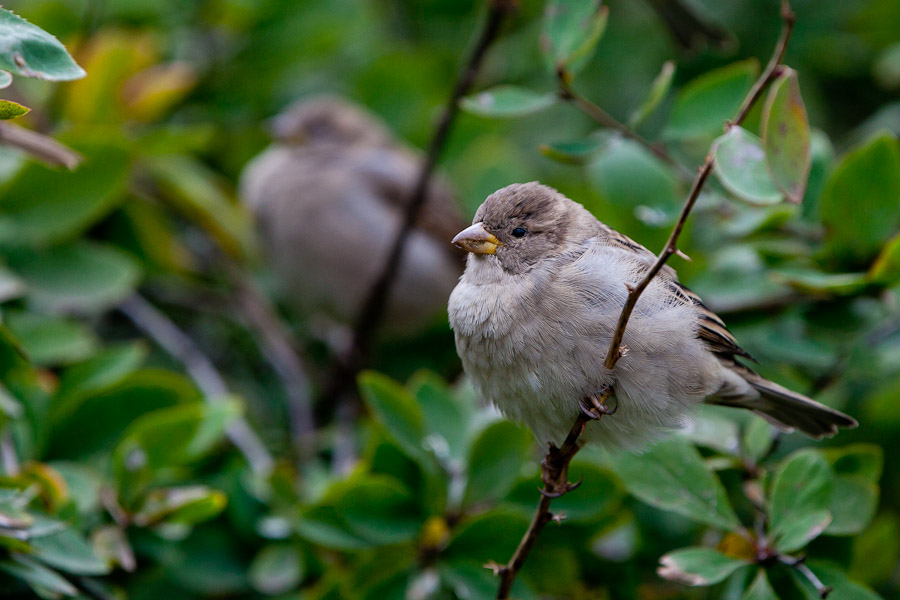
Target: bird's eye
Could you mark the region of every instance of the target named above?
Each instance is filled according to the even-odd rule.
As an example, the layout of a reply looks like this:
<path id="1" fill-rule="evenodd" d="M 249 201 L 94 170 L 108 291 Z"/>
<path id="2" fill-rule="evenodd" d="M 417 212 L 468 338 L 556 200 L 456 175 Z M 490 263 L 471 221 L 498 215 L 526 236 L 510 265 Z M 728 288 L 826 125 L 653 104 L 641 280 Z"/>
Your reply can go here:
<path id="1" fill-rule="evenodd" d="M 520 238 L 524 237 L 527 233 L 527 229 L 520 227 L 516 227 L 511 232 L 512 236 L 517 237 L 515 238 Z"/>

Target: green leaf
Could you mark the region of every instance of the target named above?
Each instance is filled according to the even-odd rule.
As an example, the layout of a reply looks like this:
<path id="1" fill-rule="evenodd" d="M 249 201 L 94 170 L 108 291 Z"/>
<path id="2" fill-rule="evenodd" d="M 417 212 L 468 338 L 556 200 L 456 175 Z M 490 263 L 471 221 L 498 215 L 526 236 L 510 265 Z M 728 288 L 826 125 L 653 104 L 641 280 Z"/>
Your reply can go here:
<path id="1" fill-rule="evenodd" d="M 760 569 L 757 574 L 752 584 L 747 590 L 741 600 L 779 600 L 768 580 L 765 570 Z"/>
<path id="2" fill-rule="evenodd" d="M 611 461 L 610 465 L 617 473 L 629 492 L 644 502 L 660 509 L 671 511 L 698 522 L 735 532 L 743 529 L 718 478 L 708 470 L 696 448 L 683 438 L 676 437 L 653 446 L 646 452 L 640 455 L 619 452 Z"/>
<path id="3" fill-rule="evenodd" d="M 358 383 L 362 397 L 377 422 L 381 424 L 393 439 L 414 459 L 421 459 L 425 453 L 422 442 L 425 432 L 424 416 L 414 397 L 400 384 L 387 376 L 371 371 L 360 373 Z"/>
<path id="4" fill-rule="evenodd" d="M 826 248 L 829 253 L 846 263 L 863 264 L 875 256 L 886 241 L 896 234 L 900 224 L 900 144 L 891 134 L 881 133 L 857 146 L 844 156 L 825 184 L 820 206 L 821 217 L 826 229 Z"/>
<path id="5" fill-rule="evenodd" d="M 16 102 L 4 99 L 0 99 L 0 120 L 9 120 L 21 117 L 28 113 L 31 109 Z"/>
<path id="6" fill-rule="evenodd" d="M 782 202 L 782 194 L 773 182 L 766 163 L 766 153 L 759 138 L 742 128 L 734 126 L 724 135 L 716 139 L 713 146 L 715 161 L 714 173 L 725 188 L 737 197 L 754 205 L 766 205 Z"/>
<path id="7" fill-rule="evenodd" d="M 32 554 L 44 563 L 50 566 L 70 573 L 82 575 L 105 575 L 110 571 L 109 567 L 95 555 L 92 548 L 84 538 L 73 529 L 69 528 L 59 532 L 45 536 L 38 537 L 31 540 Z"/>
<path id="8" fill-rule="evenodd" d="M 527 430 L 520 428 L 508 421 L 498 421 L 485 428 L 474 441 L 469 454 L 467 466 L 467 482 L 463 502 L 466 507 L 479 503 L 501 499 L 508 493 L 518 478 L 522 467 L 532 443 L 532 436 Z"/>
<path id="9" fill-rule="evenodd" d="M 81 241 L 72 244 L 41 250 L 23 249 L 9 254 L 9 264 L 28 285 L 28 299 L 41 310 L 58 313 L 95 313 L 109 310 L 133 292 L 140 279 L 139 266 L 130 256 L 111 246 Z"/>
<path id="10" fill-rule="evenodd" d="M 458 400 L 442 378 L 437 374 L 426 371 L 420 371 L 411 378 L 407 386 L 421 408 L 428 433 L 425 440 L 438 457 L 444 458 L 451 457 L 458 459 L 464 458 L 468 421 L 467 408 Z"/>
<path id="11" fill-rule="evenodd" d="M 539 150 L 544 156 L 565 164 L 576 164 L 580 165 L 588 162 L 604 147 L 609 140 L 610 135 L 595 135 L 591 137 L 583 140 L 567 142 L 547 143 L 539 145 Z"/>
<path id="12" fill-rule="evenodd" d="M 743 99 L 759 73 L 759 66 L 756 60 L 750 59 L 708 72 L 693 80 L 680 90 L 676 97 L 669 123 L 664 133 L 667 138 L 689 140 L 715 136 L 721 133 L 725 122 L 734 117 Z"/>
<path id="13" fill-rule="evenodd" d="M 882 475 L 884 460 L 884 450 L 876 444 L 859 443 L 835 448 L 825 448 L 824 453 L 825 458 L 831 465 L 837 475 L 846 475 L 862 477 L 874 483 L 878 482 Z"/>
<path id="14" fill-rule="evenodd" d="M 797 72 L 787 67 L 772 84 L 769 90 L 763 110 L 761 132 L 764 141 L 766 163 L 775 183 L 791 202 L 800 203 L 804 196 L 811 164 L 811 135 L 806 110 L 800 93 Z"/>
<path id="15" fill-rule="evenodd" d="M 258 592 L 269 595 L 277 595 L 287 593 L 299 585 L 303 580 L 305 568 L 303 556 L 296 546 L 288 544 L 271 544 L 262 548 L 257 554 L 250 565 L 248 574 L 251 584 Z"/>
<path id="16" fill-rule="evenodd" d="M 97 452 L 109 453 L 126 428 L 139 417 L 152 411 L 191 402 L 198 402 L 200 397 L 192 383 L 184 377 L 174 372 L 154 369 L 143 369 L 131 373 L 112 386 L 103 388 L 91 394 L 74 394 L 51 406 L 50 413 L 51 429 L 49 454 L 58 457 L 78 457 Z"/>
<path id="17" fill-rule="evenodd" d="M 664 63 L 659 73 L 653 81 L 647 97 L 644 101 L 631 115 L 628 122 L 631 128 L 635 128 L 641 125 L 658 107 L 669 91 L 675 75 L 676 67 L 674 61 L 669 60 Z"/>
<path id="18" fill-rule="evenodd" d="M 223 511 L 227 503 L 227 497 L 220 491 L 201 485 L 173 487 L 152 490 L 145 496 L 134 514 L 133 518 L 135 525 L 145 527 L 160 523 L 194 525 L 215 518 Z"/>
<path id="19" fill-rule="evenodd" d="M 774 279 L 788 284 L 795 288 L 808 293 L 847 295 L 855 294 L 865 289 L 870 283 L 866 273 L 828 273 L 811 269 L 784 268 L 775 270 L 771 273 Z"/>
<path id="20" fill-rule="evenodd" d="M 820 451 L 807 449 L 795 452 L 784 460 L 774 475 L 771 493 L 770 533 L 776 548 L 783 552 L 791 552 L 797 550 L 822 533 L 832 518 L 828 510 L 832 500 L 833 476 L 831 468 Z"/>
<path id="21" fill-rule="evenodd" d="M 719 407 L 705 406 L 700 406 L 692 416 L 691 421 L 682 428 L 680 433 L 689 439 L 696 445 L 716 450 L 722 454 L 731 455 L 738 455 L 740 447 L 737 422 L 727 416 L 723 415 Z"/>
<path id="22" fill-rule="evenodd" d="M 78 590 L 63 577 L 55 571 L 27 557 L 19 555 L 10 560 L 0 561 L 0 570 L 25 582 L 39 593 L 43 591 L 61 594 L 71 597 L 79 596 Z"/>
<path id="23" fill-rule="evenodd" d="M 557 99 L 553 93 L 539 93 L 520 87 L 503 85 L 461 99 L 460 106 L 463 110 L 482 117 L 501 118 L 517 118 L 537 113 L 553 105 Z"/>
<path id="24" fill-rule="evenodd" d="M 0 207 L 0 243 L 19 245 L 45 245 L 66 240 L 75 236 L 92 225 L 111 211 L 124 197 L 130 164 L 130 159 L 126 151 L 117 146 L 80 144 L 76 147 L 85 157 L 85 161 L 75 172 L 51 170 L 42 165 L 33 162 L 25 165 L 4 189 L 4 200 Z"/>
<path id="25" fill-rule="evenodd" d="M 809 560 L 809 567 L 825 586 L 831 587 L 832 591 L 828 597 L 832 600 L 882 600 L 881 596 L 870 589 L 852 581 L 840 570 L 829 565 Z M 797 585 L 803 592 L 806 600 L 820 600 L 821 596 L 808 579 L 795 569 L 791 569 L 790 574 Z"/>
<path id="26" fill-rule="evenodd" d="M 108 348 L 98 353 L 85 362 L 70 367 L 61 373 L 55 402 L 59 404 L 76 395 L 84 395 L 100 391 L 118 383 L 125 377 L 137 369 L 146 356 L 147 352 L 146 346 L 140 343 L 132 343 Z"/>
<path id="27" fill-rule="evenodd" d="M 349 531 L 347 523 L 333 506 L 317 506 L 305 509 L 295 527 L 299 536 L 309 542 L 327 548 L 344 551 L 352 551 L 372 547 L 377 545 Z"/>
<path id="28" fill-rule="evenodd" d="M 759 417 L 754 417 L 748 423 L 743 432 L 742 441 L 742 446 L 745 454 L 755 462 L 758 461 L 768 453 L 774 443 L 773 426 L 767 421 Z"/>
<path id="29" fill-rule="evenodd" d="M 346 524 L 350 532 L 359 537 L 379 545 L 384 545 L 410 541 L 415 538 L 425 518 L 409 491 L 393 478 L 385 476 L 368 475 L 343 482 L 323 499 L 323 503 L 334 506 Z"/>
<path id="30" fill-rule="evenodd" d="M 630 140 L 615 137 L 610 139 L 593 161 L 588 165 L 588 175 L 596 190 L 611 204 L 632 208 L 642 205 L 660 208 L 677 206 L 679 199 L 678 184 L 670 169 L 643 147 Z"/>
<path id="31" fill-rule="evenodd" d="M 449 562 L 461 561 L 467 563 L 483 564 L 491 559 L 499 563 L 506 561 L 515 549 L 519 541 L 529 526 L 529 518 L 519 513 L 506 510 L 494 510 L 467 520 L 454 530 L 454 535 L 443 554 L 444 558 Z"/>
<path id="32" fill-rule="evenodd" d="M 87 327 L 75 321 L 29 313 L 10 313 L 6 315 L 9 328 L 21 342 L 24 349 L 34 364 L 41 366 L 66 364 L 82 360 L 94 353 L 97 347 L 96 337 Z"/>
<path id="33" fill-rule="evenodd" d="M 724 580 L 738 569 L 749 564 L 749 561 L 727 556 L 711 548 L 693 547 L 678 550 L 668 553 L 660 558 L 660 566 L 656 572 L 663 578 L 693 586 L 709 586 Z"/>
<path id="34" fill-rule="evenodd" d="M 54 36 L 7 10 L 0 8 L 0 69 L 20 75 L 54 81 L 61 81 L 77 79 L 85 76 L 84 70 L 76 64 L 64 47 Z"/>
<path id="35" fill-rule="evenodd" d="M 560 68 L 569 73 L 575 73 L 585 66 L 604 32 L 608 16 L 608 7 L 602 6 L 600 0 L 551 0 L 546 4 L 541 41 L 541 46 L 550 68 L 555 74 Z"/>
<path id="36" fill-rule="evenodd" d="M 796 518 L 788 522 L 780 522 L 777 530 L 773 529 L 775 546 L 782 552 L 793 552 L 801 549 L 814 539 L 826 531 L 833 518 L 829 510 L 821 509 L 797 514 Z"/>
<path id="37" fill-rule="evenodd" d="M 158 470 L 186 464 L 199 458 L 224 439 L 226 428 L 242 413 L 242 405 L 235 399 L 221 398 L 202 403 L 184 405 L 161 409 L 141 416 L 128 426 L 112 454 L 113 467 L 120 490 L 125 502 L 133 500 L 142 489 L 152 481 Z"/>
<path id="38" fill-rule="evenodd" d="M 578 493 L 567 494 L 553 502 L 553 513 L 565 515 L 565 522 L 582 522 L 595 521 L 620 507 L 624 492 L 618 478 L 611 472 L 583 459 L 576 458 L 572 461 L 569 472 L 569 480 L 581 482 Z M 520 509 L 523 515 L 532 515 L 538 496 L 539 481 L 532 478 L 526 478 L 519 481 L 506 499 L 506 503 L 511 503 Z"/>
<path id="39" fill-rule="evenodd" d="M 498 582 L 497 577 L 481 563 L 474 561 L 466 561 L 460 560 L 453 562 L 452 567 L 440 562 L 439 565 L 441 581 L 454 592 L 456 598 L 487 599 L 496 596 Z M 538 600 L 542 597 L 531 590 L 525 582 L 523 577 L 518 577 L 513 581 L 510 597 L 519 600 Z"/>
<path id="40" fill-rule="evenodd" d="M 876 518 L 868 528 L 853 540 L 853 551 L 848 573 L 851 578 L 874 586 L 884 583 L 889 580 L 900 558 L 900 520 L 894 513 L 883 513 Z"/>
<path id="41" fill-rule="evenodd" d="M 883 285 L 891 285 L 900 280 L 900 233 L 889 240 L 882 248 L 867 274 L 868 279 L 875 283 Z"/>
<path id="42" fill-rule="evenodd" d="M 861 532 L 868 526 L 875 514 L 878 505 L 879 489 L 875 483 L 863 477 L 848 475 L 837 475 L 834 480 L 834 489 L 829 510 L 833 518 L 826 530 L 826 534 L 839 536 L 854 535 Z"/>

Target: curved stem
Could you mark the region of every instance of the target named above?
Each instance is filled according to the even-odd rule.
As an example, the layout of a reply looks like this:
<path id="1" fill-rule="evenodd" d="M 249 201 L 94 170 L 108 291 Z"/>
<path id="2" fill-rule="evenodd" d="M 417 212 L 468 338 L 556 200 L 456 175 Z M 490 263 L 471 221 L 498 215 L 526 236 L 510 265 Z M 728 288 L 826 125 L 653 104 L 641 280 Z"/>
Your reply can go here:
<path id="1" fill-rule="evenodd" d="M 622 342 L 627 324 L 639 297 L 662 268 L 672 254 L 677 253 L 677 242 L 688 217 L 713 169 L 714 156 L 711 148 L 693 183 L 692 188 L 666 244 L 651 267 L 635 286 L 628 285 L 628 295 L 619 318 L 605 362 L 606 368 L 612 369 L 622 354 L 621 350 Z M 783 58 L 793 29 L 795 18 L 787 0 L 782 3 L 781 15 L 783 22 L 783 30 L 769 63 L 746 96 L 733 120 L 726 123 L 726 130 L 741 124 L 766 87 L 780 72 L 780 63 Z"/>

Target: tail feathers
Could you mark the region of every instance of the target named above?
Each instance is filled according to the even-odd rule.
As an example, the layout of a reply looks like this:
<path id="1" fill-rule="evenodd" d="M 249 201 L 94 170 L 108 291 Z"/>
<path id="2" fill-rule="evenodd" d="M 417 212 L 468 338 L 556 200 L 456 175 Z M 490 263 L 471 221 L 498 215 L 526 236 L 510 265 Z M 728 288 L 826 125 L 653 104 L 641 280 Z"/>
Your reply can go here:
<path id="1" fill-rule="evenodd" d="M 832 409 L 804 396 L 765 379 L 748 369 L 736 365 L 734 369 L 761 395 L 755 398 L 741 397 L 720 397 L 711 401 L 716 404 L 746 408 L 761 416 L 774 425 L 784 430 L 798 430 L 815 439 L 832 436 L 837 433 L 838 427 L 853 428 L 859 426 L 855 419 L 839 411 Z"/>

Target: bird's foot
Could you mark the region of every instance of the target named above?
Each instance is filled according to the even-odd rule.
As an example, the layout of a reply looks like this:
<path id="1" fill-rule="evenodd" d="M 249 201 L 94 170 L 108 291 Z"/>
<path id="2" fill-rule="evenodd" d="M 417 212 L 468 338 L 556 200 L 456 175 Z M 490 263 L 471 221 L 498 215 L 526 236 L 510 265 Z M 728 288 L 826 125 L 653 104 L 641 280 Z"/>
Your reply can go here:
<path id="1" fill-rule="evenodd" d="M 555 481 L 544 481 L 546 487 L 539 489 L 539 492 L 544 496 L 551 499 L 560 497 L 571 491 L 576 490 L 581 484 L 584 478 L 580 478 L 577 482 L 573 483 L 569 482 L 564 482 L 561 485 Z"/>
<path id="2" fill-rule="evenodd" d="M 593 420 L 598 420 L 605 415 L 613 415 L 616 411 L 618 407 L 617 402 L 610 406 L 608 402 L 612 392 L 611 388 L 606 387 L 584 397 L 579 404 L 580 408 L 584 415 Z"/>

